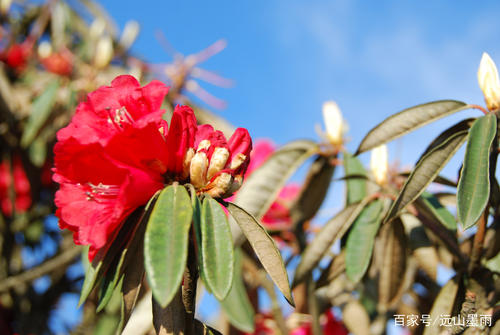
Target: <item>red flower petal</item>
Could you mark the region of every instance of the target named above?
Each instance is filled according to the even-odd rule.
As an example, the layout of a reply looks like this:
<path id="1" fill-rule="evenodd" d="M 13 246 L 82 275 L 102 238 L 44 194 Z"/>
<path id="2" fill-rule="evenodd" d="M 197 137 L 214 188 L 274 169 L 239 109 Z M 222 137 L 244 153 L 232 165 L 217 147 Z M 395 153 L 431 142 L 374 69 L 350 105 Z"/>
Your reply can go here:
<path id="1" fill-rule="evenodd" d="M 168 149 L 167 158 L 167 171 L 174 174 L 181 174 L 183 170 L 184 157 L 188 148 L 193 147 L 197 128 L 197 122 L 194 113 L 190 107 L 186 106 L 176 106 L 171 120 L 171 124 L 167 134 L 166 144 Z"/>
<path id="2" fill-rule="evenodd" d="M 252 172 L 263 164 L 272 154 L 275 150 L 275 146 L 271 141 L 267 140 L 258 140 L 255 144 L 252 151 L 250 156 L 251 158 L 246 172 L 245 177 L 248 177 Z"/>
<path id="3" fill-rule="evenodd" d="M 93 249 L 98 249 L 108 244 L 126 217 L 138 207 L 145 204 L 156 191 L 162 188 L 163 184 L 156 175 L 123 164 L 110 158 L 99 144 L 95 144 L 82 146 L 77 140 L 71 138 L 66 141 L 57 143 L 55 147 L 55 158 L 54 181 L 61 183 L 61 187 L 56 193 L 55 203 L 58 208 L 57 215 L 60 219 L 60 227 L 73 230 L 75 243 L 80 244 L 90 244 Z"/>
<path id="4" fill-rule="evenodd" d="M 154 81 L 142 88 L 135 78 L 127 75 L 117 77 L 109 86 L 104 86 L 89 94 L 86 102 L 80 103 L 70 125 L 60 130 L 57 135 L 59 141 L 73 137 L 83 144 L 100 142 L 104 146 L 116 134 L 131 126 L 138 128 L 146 127 L 149 123 L 161 124 L 163 111 L 159 109 L 168 89 L 165 85 L 158 81 Z"/>

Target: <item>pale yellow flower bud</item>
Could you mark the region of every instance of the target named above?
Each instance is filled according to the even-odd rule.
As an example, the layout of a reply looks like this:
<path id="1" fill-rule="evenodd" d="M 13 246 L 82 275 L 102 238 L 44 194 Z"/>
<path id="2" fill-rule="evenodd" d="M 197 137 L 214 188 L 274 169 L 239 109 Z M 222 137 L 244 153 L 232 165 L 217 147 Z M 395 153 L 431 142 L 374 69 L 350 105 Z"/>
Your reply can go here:
<path id="1" fill-rule="evenodd" d="M 95 41 L 103 35 L 106 28 L 106 22 L 101 18 L 96 18 L 91 24 L 89 30 L 89 34 L 91 39 Z"/>
<path id="2" fill-rule="evenodd" d="M 497 68 L 494 62 L 489 55 L 485 52 L 483 53 L 478 72 L 478 79 L 479 85 L 484 95 L 487 107 L 491 111 L 497 111 L 500 107 L 500 83 Z"/>
<path id="3" fill-rule="evenodd" d="M 3 15 L 7 14 L 11 6 L 12 2 L 12 0 L 0 0 L 0 11 Z"/>
<path id="4" fill-rule="evenodd" d="M 44 41 L 39 44 L 37 52 L 39 57 L 40 58 L 42 59 L 50 56 L 52 52 L 52 47 L 50 43 L 46 41 Z"/>
<path id="5" fill-rule="evenodd" d="M 226 173 L 223 173 L 216 177 L 214 181 L 211 185 L 212 187 L 208 190 L 205 192 L 208 194 L 212 197 L 215 198 L 223 198 L 229 196 L 229 192 L 231 188 L 233 182 L 233 178 L 230 174 Z"/>
<path id="6" fill-rule="evenodd" d="M 230 189 L 228 193 L 231 195 L 237 191 L 238 191 L 242 184 L 243 180 L 243 176 L 241 175 L 238 175 L 234 176 L 232 184 Z"/>
<path id="7" fill-rule="evenodd" d="M 334 101 L 328 101 L 323 104 L 323 116 L 327 135 L 332 144 L 338 145 L 342 144 L 343 130 L 343 120 L 341 112 L 338 106 Z"/>
<path id="8" fill-rule="evenodd" d="M 383 144 L 373 149 L 371 155 L 370 168 L 375 180 L 379 185 L 383 185 L 387 182 L 388 174 L 388 157 L 387 146 Z"/>
<path id="9" fill-rule="evenodd" d="M 215 175 L 225 167 L 227 160 L 229 156 L 229 152 L 226 148 L 220 147 L 216 147 L 211 157 L 209 166 L 207 174 L 207 180 L 211 180 L 214 175 Z"/>
<path id="10" fill-rule="evenodd" d="M 199 144 L 197 150 L 197 152 L 203 150 L 207 150 L 209 149 L 211 144 L 209 140 L 202 140 Z"/>
<path id="11" fill-rule="evenodd" d="M 125 25 L 124 29 L 119 42 L 122 47 L 126 50 L 128 50 L 132 45 L 136 39 L 138 35 L 140 27 L 138 22 L 131 20 L 133 21 L 128 21 Z"/>
<path id="12" fill-rule="evenodd" d="M 234 156 L 231 162 L 230 167 L 231 170 L 235 170 L 239 168 L 243 163 L 246 159 L 246 155 L 242 154 L 243 153 L 239 153 L 235 156 Z"/>
<path id="13" fill-rule="evenodd" d="M 182 176 L 183 178 L 187 178 L 189 175 L 190 171 L 190 167 L 192 159 L 195 154 L 194 149 L 190 147 L 186 153 L 183 163 L 183 172 Z"/>
<path id="14" fill-rule="evenodd" d="M 190 165 L 190 181 L 193 186 L 197 189 L 202 188 L 206 185 L 207 180 L 206 179 L 207 170 L 208 166 L 208 158 L 204 152 L 197 152 L 192 159 Z"/>
<path id="15" fill-rule="evenodd" d="M 109 64 L 113 57 L 113 43 L 112 39 L 109 35 L 105 35 L 98 39 L 94 59 L 94 66 L 99 69 L 101 69 L 105 67 Z"/>

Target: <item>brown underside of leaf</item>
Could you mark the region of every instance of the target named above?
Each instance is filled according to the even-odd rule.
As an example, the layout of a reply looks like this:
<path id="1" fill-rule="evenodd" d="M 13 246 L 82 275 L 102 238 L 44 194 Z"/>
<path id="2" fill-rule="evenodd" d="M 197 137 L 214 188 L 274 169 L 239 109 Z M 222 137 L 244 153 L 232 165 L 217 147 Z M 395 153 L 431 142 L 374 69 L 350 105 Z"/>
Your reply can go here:
<path id="1" fill-rule="evenodd" d="M 310 168 L 305 182 L 299 195 L 296 201 L 291 208 L 290 212 L 291 214 L 292 220 L 295 224 L 307 221 L 314 217 L 322 204 L 326 196 L 336 167 L 330 163 L 331 157 L 318 156 Z"/>
<path id="2" fill-rule="evenodd" d="M 382 227 L 381 237 L 383 241 L 383 252 L 382 266 L 379 270 L 379 278 L 378 282 L 379 294 L 379 303 L 384 311 L 397 300 L 403 284 L 403 280 L 406 270 L 407 255 L 406 248 L 406 238 L 403 226 L 402 221 L 398 219 Z"/>
<path id="3" fill-rule="evenodd" d="M 260 224 L 253 216 L 237 205 L 230 203 L 224 203 L 227 209 L 238 224 L 248 240 L 264 268 L 290 304 L 294 306 L 293 299 L 285 266 L 279 250 L 274 241 Z"/>

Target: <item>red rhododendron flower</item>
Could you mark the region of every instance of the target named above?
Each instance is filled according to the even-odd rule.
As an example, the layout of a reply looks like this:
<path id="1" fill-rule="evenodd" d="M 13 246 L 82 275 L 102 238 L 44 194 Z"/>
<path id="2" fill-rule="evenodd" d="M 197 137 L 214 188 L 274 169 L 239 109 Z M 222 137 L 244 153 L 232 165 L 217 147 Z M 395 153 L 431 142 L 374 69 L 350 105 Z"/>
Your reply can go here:
<path id="1" fill-rule="evenodd" d="M 348 335 L 348 332 L 343 323 L 337 320 L 336 319 L 331 311 L 332 310 L 327 310 L 320 318 L 320 323 L 322 330 L 322 334 L 329 335 Z M 290 335 L 312 335 L 312 325 L 310 321 L 306 321 L 298 327 L 291 330 Z"/>
<path id="2" fill-rule="evenodd" d="M 305 314 L 293 314 L 287 318 L 287 325 L 290 329 L 290 335 L 312 335 L 312 328 L 310 316 Z M 341 321 L 337 321 L 330 309 L 320 317 L 320 322 L 322 330 L 322 334 L 329 335 L 347 335 L 349 333 Z M 263 314 L 256 314 L 255 330 L 253 334 L 245 333 L 247 335 L 269 335 L 277 333 L 277 324 L 271 315 L 267 313 Z M 301 320 L 294 319 L 291 317 L 297 315 L 301 315 Z"/>
<path id="3" fill-rule="evenodd" d="M 173 182 L 194 184 L 197 193 L 207 193 L 214 197 L 227 197 L 238 188 L 250 160 L 251 138 L 245 129 L 237 129 L 228 141 L 221 133 L 206 124 L 198 127 L 192 109 L 186 106 L 176 106 L 169 126 L 162 118 L 164 111 L 159 108 L 168 89 L 162 82 L 154 81 L 143 87 L 131 76 L 119 76 L 108 86 L 104 86 L 89 94 L 87 100 L 79 105 L 70 124 L 57 133 L 58 141 L 54 148 L 55 158 L 54 181 L 61 185 L 55 200 L 61 228 L 67 228 L 74 232 L 74 240 L 76 244 L 90 245 L 89 258 L 93 257 L 98 250 L 110 244 L 127 216 L 139 207 L 146 204 L 156 191 Z"/>
<path id="4" fill-rule="evenodd" d="M 59 52 L 53 52 L 49 55 L 40 59 L 40 62 L 48 71 L 59 75 L 66 76 L 70 75 L 73 69 L 73 55 L 68 49 L 64 48 Z"/>
<path id="5" fill-rule="evenodd" d="M 2 212 L 7 216 L 11 216 L 14 210 L 19 213 L 25 212 L 31 205 L 32 200 L 31 197 L 31 189 L 30 184 L 20 158 L 18 156 L 14 156 L 12 162 L 12 168 L 9 162 L 5 161 L 0 163 L 0 203 Z M 12 186 L 14 193 L 14 203 L 12 203 L 10 194 Z"/>
<path id="6" fill-rule="evenodd" d="M 27 40 L 22 43 L 17 43 L 13 44 L 8 48 L 2 52 L 0 56 L 0 60 L 4 62 L 11 68 L 18 72 L 22 71 L 25 67 L 28 59 L 31 55 L 33 51 L 33 44 L 31 40 Z"/>

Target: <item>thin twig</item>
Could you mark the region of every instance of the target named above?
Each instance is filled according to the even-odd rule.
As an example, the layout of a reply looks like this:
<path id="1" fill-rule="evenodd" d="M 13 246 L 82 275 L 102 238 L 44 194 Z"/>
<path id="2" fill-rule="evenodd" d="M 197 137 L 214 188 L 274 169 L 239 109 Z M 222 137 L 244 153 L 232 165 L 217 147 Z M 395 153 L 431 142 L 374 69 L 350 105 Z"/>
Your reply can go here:
<path id="1" fill-rule="evenodd" d="M 33 268 L 22 273 L 18 275 L 9 277 L 4 280 L 0 282 L 0 292 L 4 292 L 14 287 L 24 283 L 28 283 L 36 279 L 45 275 L 68 265 L 74 261 L 75 257 L 81 254 L 81 247 L 74 246 L 60 254 L 46 261 L 40 265 Z"/>
<path id="2" fill-rule="evenodd" d="M 487 206 L 480 218 L 477 224 L 477 231 L 474 237 L 473 248 L 471 254 L 471 259 L 469 264 L 468 269 L 469 274 L 472 274 L 475 269 L 479 266 L 479 262 L 483 251 L 484 241 L 486 233 L 486 228 L 487 220 L 489 213 L 488 206 Z"/>

